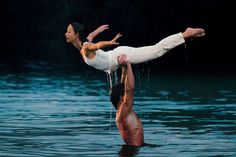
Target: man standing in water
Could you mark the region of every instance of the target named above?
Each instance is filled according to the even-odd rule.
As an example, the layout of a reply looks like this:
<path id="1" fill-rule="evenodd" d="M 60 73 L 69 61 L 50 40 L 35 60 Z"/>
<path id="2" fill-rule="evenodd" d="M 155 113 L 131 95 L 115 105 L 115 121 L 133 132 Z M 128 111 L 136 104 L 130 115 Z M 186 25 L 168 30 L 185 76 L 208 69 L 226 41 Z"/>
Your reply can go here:
<path id="1" fill-rule="evenodd" d="M 144 143 L 144 139 L 143 128 L 142 124 L 140 120 L 136 114 L 132 109 L 133 108 L 135 84 L 134 77 L 131 64 L 127 61 L 127 59 L 126 55 L 122 55 L 118 57 L 118 62 L 122 67 L 122 71 L 121 82 L 117 84 L 112 87 L 110 95 L 110 99 L 112 103 L 116 110 L 116 124 L 122 138 L 127 145 L 136 146 L 142 146 Z"/>

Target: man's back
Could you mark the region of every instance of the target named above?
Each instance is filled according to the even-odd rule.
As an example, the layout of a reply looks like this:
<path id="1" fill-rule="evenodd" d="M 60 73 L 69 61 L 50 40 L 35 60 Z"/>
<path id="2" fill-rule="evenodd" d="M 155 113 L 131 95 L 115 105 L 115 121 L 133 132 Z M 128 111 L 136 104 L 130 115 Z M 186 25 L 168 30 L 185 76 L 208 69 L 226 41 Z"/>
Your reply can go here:
<path id="1" fill-rule="evenodd" d="M 117 111 L 116 116 L 116 124 L 122 138 L 126 143 L 126 144 L 136 146 L 140 146 L 144 144 L 144 141 L 143 128 L 142 124 L 140 120 L 137 116 L 135 112 L 132 110 L 124 116 L 121 115 L 124 103 L 122 103 L 120 107 Z"/>
<path id="2" fill-rule="evenodd" d="M 134 94 L 134 77 L 131 65 L 126 59 L 126 57 L 127 56 L 123 55 L 119 57 L 118 62 L 122 67 L 122 72 L 121 83 L 117 84 L 113 86 L 111 91 L 110 98 L 113 105 L 116 109 L 117 110 L 116 115 L 116 121 L 117 127 L 123 140 L 124 140 L 127 145 L 138 146 L 140 146 L 144 144 L 143 128 L 140 120 L 132 109 L 133 108 Z"/>

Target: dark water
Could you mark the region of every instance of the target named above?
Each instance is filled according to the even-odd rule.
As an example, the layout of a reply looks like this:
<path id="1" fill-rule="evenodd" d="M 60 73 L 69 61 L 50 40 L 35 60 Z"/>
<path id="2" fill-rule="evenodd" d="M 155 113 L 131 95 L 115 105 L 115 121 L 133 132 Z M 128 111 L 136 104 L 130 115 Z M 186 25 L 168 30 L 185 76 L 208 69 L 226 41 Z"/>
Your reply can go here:
<path id="1" fill-rule="evenodd" d="M 143 122 L 146 146 L 139 148 L 133 148 L 125 146 L 118 133 L 115 124 L 115 112 L 110 104 L 108 94 L 108 81 L 106 75 L 96 75 L 93 73 L 86 73 L 61 71 L 55 72 L 53 69 L 43 70 L 47 67 L 34 67 L 33 70 L 8 70 L 2 65 L 0 77 L 0 156 L 34 157 L 45 156 L 95 157 L 102 156 L 106 157 L 125 156 L 150 157 L 156 156 L 165 157 L 175 156 L 178 157 L 203 157 L 222 156 L 231 157 L 236 156 L 236 77 L 232 75 L 198 75 L 166 74 L 158 73 L 157 75 L 151 74 L 147 76 L 140 76 L 136 77 L 136 88 L 134 109 Z"/>

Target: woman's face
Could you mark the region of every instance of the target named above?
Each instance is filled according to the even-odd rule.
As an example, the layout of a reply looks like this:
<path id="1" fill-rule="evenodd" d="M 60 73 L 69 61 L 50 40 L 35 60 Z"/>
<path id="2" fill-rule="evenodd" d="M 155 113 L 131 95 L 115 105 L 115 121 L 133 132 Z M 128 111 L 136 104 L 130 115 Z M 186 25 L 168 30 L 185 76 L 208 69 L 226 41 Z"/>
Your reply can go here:
<path id="1" fill-rule="evenodd" d="M 71 43 L 75 41 L 76 39 L 77 37 L 78 39 L 78 34 L 76 33 L 75 32 L 71 24 L 69 26 L 68 24 L 67 30 L 66 34 L 65 32 L 66 42 Z"/>

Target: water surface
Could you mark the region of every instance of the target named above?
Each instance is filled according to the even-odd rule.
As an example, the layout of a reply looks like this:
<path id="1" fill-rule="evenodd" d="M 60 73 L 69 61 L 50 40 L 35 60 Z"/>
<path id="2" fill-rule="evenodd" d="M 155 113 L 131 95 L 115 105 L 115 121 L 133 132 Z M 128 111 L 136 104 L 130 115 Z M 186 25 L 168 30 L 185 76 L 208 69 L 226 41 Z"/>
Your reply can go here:
<path id="1" fill-rule="evenodd" d="M 43 67 L 31 67 L 31 70 L 9 70 L 4 66 L 1 67 L 2 72 L 0 75 L 0 156 L 34 157 L 43 156 L 62 156 L 95 157 L 102 156 L 106 157 L 121 156 L 154 157 L 152 156 L 204 157 L 221 156 L 232 157 L 236 155 L 236 77 L 232 75 L 203 75 L 197 74 L 193 75 L 183 74 L 160 73 L 156 74 L 152 73 L 147 76 L 140 76 L 135 71 L 136 79 L 136 88 L 134 108 L 143 123 L 146 146 L 139 148 L 133 148 L 125 146 L 119 135 L 115 123 L 115 111 L 109 101 L 109 87 L 106 74 L 100 74 L 75 71 L 71 72 L 65 71 L 57 71 Z"/>

